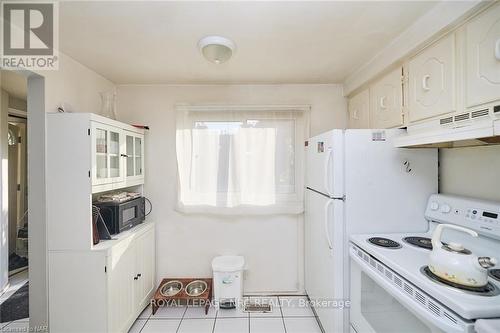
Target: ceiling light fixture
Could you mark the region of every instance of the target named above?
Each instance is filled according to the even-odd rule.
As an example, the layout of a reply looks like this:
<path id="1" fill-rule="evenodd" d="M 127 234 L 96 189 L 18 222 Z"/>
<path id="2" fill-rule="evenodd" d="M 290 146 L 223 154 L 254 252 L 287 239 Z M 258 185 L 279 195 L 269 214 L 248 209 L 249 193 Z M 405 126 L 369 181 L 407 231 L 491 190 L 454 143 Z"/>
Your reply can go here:
<path id="1" fill-rule="evenodd" d="M 225 62 L 230 59 L 235 49 L 235 44 L 230 40 L 224 37 L 218 36 L 208 36 L 201 39 L 198 43 L 199 50 L 202 54 L 207 60 L 216 64 L 220 64 Z"/>

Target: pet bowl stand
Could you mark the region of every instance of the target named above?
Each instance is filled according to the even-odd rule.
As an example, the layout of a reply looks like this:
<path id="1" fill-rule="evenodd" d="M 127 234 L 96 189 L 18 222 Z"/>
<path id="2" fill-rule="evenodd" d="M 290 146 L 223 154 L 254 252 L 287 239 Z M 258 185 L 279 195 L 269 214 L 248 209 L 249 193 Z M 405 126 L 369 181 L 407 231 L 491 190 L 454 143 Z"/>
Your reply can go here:
<path id="1" fill-rule="evenodd" d="M 152 305 L 152 314 L 155 314 L 159 307 L 158 303 L 164 303 L 165 305 L 171 302 L 176 302 L 185 301 L 189 306 L 189 303 L 195 300 L 203 304 L 205 308 L 205 314 L 207 315 L 211 303 L 212 297 L 212 278 L 164 278 L 161 282 L 154 295 Z M 207 283 L 207 289 L 203 293 L 198 296 L 191 296 L 186 293 L 186 286 L 191 282 L 196 280 L 200 280 Z M 173 280 L 180 281 L 183 285 L 183 289 L 176 294 L 172 296 L 166 296 L 162 295 L 161 290 L 162 286 L 166 283 Z"/>

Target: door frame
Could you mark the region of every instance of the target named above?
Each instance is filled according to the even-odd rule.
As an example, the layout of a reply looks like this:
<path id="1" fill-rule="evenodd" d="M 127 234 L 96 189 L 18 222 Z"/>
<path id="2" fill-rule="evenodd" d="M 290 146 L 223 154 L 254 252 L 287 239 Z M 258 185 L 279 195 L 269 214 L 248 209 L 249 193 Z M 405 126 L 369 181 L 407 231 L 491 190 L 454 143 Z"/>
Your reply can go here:
<path id="1" fill-rule="evenodd" d="M 27 112 L 29 120 L 27 125 L 28 173 L 28 202 L 29 209 L 28 216 L 29 234 L 28 238 L 29 256 L 29 277 L 30 282 L 29 295 L 29 313 L 30 327 L 45 327 L 48 323 L 48 289 L 47 266 L 47 246 L 46 175 L 46 126 L 45 103 L 45 79 L 42 75 L 26 70 L 13 70 L 18 74 L 27 78 Z M 8 166 L 0 163 L 0 182 L 2 186 L 0 193 L 0 232 L 8 234 L 8 202 L 5 198 L 8 186 Z M 3 251 L 3 244 L 0 253 L 0 288 L 8 286 L 8 252 Z M 8 115 L 1 112 L 0 121 L 0 134 L 6 136 L 5 128 L 8 128 Z M 0 151 L 1 157 L 8 153 L 7 140 L 0 140 Z M 9 103 L 3 100 L 6 96 L 0 93 L 0 103 Z"/>
<path id="2" fill-rule="evenodd" d="M 20 188 L 17 194 L 17 215 L 18 223 L 21 218 L 24 219 L 24 216 L 23 216 L 28 208 L 27 201 L 27 185 L 28 179 L 27 170 L 28 166 L 27 155 L 27 115 L 21 115 L 17 113 L 15 109 L 9 108 L 9 119 L 8 117 L 9 124 L 17 124 L 17 127 L 20 128 L 20 135 L 22 139 L 19 147 L 20 149 L 19 154 L 23 155 L 24 161 L 21 160 L 18 168 L 21 173 L 18 177 Z M 25 127 L 22 130 L 21 127 Z"/>

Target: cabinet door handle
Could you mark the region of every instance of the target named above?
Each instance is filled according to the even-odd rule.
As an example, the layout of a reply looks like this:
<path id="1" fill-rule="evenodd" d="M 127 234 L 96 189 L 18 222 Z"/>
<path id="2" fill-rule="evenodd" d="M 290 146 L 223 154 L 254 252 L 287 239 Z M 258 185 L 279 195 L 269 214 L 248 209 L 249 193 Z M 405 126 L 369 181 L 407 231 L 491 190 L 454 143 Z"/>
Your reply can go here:
<path id="1" fill-rule="evenodd" d="M 495 57 L 499 62 L 500 60 L 500 39 L 497 39 L 496 43 L 495 44 Z"/>
<path id="2" fill-rule="evenodd" d="M 382 109 L 386 109 L 387 107 L 385 103 L 386 101 L 386 96 L 382 96 L 380 99 L 380 106 Z"/>
<path id="3" fill-rule="evenodd" d="M 430 75 L 424 75 L 422 81 L 422 89 L 425 91 L 429 91 L 430 89 L 428 85 L 428 80 L 430 79 Z"/>
<path id="4" fill-rule="evenodd" d="M 358 110 L 356 109 L 355 108 L 352 112 L 352 119 L 357 120 L 359 119 L 358 114 Z"/>
<path id="5" fill-rule="evenodd" d="M 138 275 L 137 273 L 137 277 L 141 277 L 143 275 L 139 273 Z"/>
<path id="6" fill-rule="evenodd" d="M 125 154 L 121 154 L 121 157 L 129 157 L 129 155 Z"/>
<path id="7" fill-rule="evenodd" d="M 136 276 L 135 275 L 134 280 L 138 280 L 138 276 Z"/>

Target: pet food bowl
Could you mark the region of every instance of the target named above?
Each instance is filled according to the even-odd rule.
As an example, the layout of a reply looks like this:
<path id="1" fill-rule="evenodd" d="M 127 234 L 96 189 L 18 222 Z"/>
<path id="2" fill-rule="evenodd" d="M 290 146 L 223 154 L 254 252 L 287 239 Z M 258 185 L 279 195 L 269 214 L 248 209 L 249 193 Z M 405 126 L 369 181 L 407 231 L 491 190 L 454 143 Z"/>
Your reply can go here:
<path id="1" fill-rule="evenodd" d="M 174 281 L 169 281 L 167 282 L 161 287 L 160 292 L 163 296 L 165 296 L 169 297 L 174 296 L 180 292 L 183 288 L 183 284 L 179 281 L 173 280 Z"/>
<path id="2" fill-rule="evenodd" d="M 199 296 L 205 292 L 207 290 L 208 286 L 206 282 L 201 280 L 195 280 L 191 282 L 186 286 L 186 294 L 189 296 L 194 297 Z"/>

